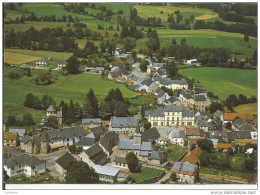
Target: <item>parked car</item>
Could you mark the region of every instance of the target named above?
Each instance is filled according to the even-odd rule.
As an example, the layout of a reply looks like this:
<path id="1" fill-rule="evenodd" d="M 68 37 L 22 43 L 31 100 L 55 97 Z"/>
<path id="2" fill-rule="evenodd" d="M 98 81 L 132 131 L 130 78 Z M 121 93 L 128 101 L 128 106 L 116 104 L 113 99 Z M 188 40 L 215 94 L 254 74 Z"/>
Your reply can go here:
<path id="1" fill-rule="evenodd" d="M 14 147 L 13 150 L 18 151 L 19 149 L 19 147 Z"/>

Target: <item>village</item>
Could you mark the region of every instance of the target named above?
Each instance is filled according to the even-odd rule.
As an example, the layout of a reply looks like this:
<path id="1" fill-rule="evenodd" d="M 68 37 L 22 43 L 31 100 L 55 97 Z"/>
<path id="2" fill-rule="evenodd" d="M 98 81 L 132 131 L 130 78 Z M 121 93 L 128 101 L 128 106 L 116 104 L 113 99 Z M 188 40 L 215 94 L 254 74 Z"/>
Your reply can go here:
<path id="1" fill-rule="evenodd" d="M 178 183 L 195 184 L 212 179 L 224 183 L 254 183 L 256 178 L 252 175 L 255 169 L 254 165 L 244 165 L 251 170 L 251 176 L 241 177 L 232 174 L 228 175 L 214 175 L 206 172 L 205 165 L 231 167 L 230 160 L 234 154 L 239 154 L 239 159 L 253 159 L 257 148 L 257 122 L 251 113 L 227 113 L 217 110 L 211 117 L 205 114 L 206 109 L 210 107 L 211 101 L 206 88 L 199 83 L 194 83 L 190 87 L 185 79 L 175 80 L 169 79 L 164 62 L 154 62 L 149 58 L 143 58 L 147 63 L 147 72 L 142 72 L 139 66 L 129 53 L 122 53 L 122 47 L 116 47 L 114 54 L 117 60 L 109 65 L 111 69 L 107 76 L 108 79 L 116 82 L 125 83 L 138 95 L 144 93 L 149 94 L 156 98 L 156 109 L 148 110 L 140 106 L 139 114 L 132 116 L 118 117 L 114 116 L 107 120 L 99 118 L 82 118 L 82 125 L 72 126 L 63 125 L 63 109 L 57 110 L 53 105 L 49 105 L 42 119 L 41 127 L 37 128 L 37 136 L 32 134 L 25 129 L 4 128 L 4 150 L 8 157 L 4 162 L 4 168 L 8 177 L 12 178 L 24 174 L 28 177 L 35 177 L 47 173 L 49 177 L 57 178 L 61 182 L 65 182 L 65 178 L 72 163 L 83 161 L 97 173 L 99 181 L 105 183 L 141 183 L 145 184 L 152 183 Z M 137 159 L 135 170 L 143 168 L 159 171 L 158 173 L 142 180 L 134 179 L 132 172 L 138 175 L 138 171 L 134 171 L 128 159 L 129 152 Z M 85 74 L 103 74 L 104 67 L 85 67 Z M 58 130 L 44 125 L 49 116 L 55 117 L 59 125 Z M 46 59 L 37 60 L 35 67 L 47 67 Z M 125 65 L 121 58 L 126 59 L 132 67 L 130 71 L 125 69 Z M 228 157 L 227 164 L 222 164 L 217 155 Z M 58 62 L 57 70 L 66 67 L 67 61 Z M 186 60 L 186 64 L 195 64 L 199 66 L 198 59 Z M 143 124 L 144 119 L 149 122 L 148 128 Z M 174 95 L 168 94 L 169 90 L 178 93 Z M 216 159 L 213 163 L 211 154 Z"/>

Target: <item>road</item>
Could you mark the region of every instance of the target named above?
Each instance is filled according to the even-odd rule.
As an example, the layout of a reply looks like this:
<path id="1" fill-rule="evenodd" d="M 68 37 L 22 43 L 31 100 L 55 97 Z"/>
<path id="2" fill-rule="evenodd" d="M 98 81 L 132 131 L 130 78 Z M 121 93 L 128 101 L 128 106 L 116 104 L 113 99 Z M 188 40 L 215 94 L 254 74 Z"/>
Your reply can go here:
<path id="1" fill-rule="evenodd" d="M 39 159 L 47 161 L 46 166 L 46 167 L 49 171 L 50 169 L 49 174 L 54 177 L 59 178 L 62 180 L 64 180 L 64 177 L 58 172 L 57 171 L 55 165 L 55 161 L 60 157 L 67 152 L 68 152 L 68 149 L 62 149 L 60 150 L 46 154 L 39 154 L 34 156 L 37 156 Z"/>

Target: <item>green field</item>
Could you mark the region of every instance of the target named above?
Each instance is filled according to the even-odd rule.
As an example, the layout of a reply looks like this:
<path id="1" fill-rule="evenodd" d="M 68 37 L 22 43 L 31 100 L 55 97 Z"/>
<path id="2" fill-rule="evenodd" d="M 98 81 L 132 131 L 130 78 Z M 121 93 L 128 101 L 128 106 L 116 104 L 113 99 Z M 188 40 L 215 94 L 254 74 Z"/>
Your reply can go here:
<path id="1" fill-rule="evenodd" d="M 148 179 L 152 177 L 158 176 L 164 171 L 152 168 L 142 167 L 141 170 L 142 168 L 141 172 L 137 173 L 130 173 L 130 177 L 134 179 L 137 183 L 138 182 Z"/>
<path id="2" fill-rule="evenodd" d="M 253 53 L 257 47 L 257 38 L 253 37 L 250 37 L 248 42 L 243 41 L 243 34 L 218 31 L 209 29 L 193 30 L 183 30 L 161 29 L 157 29 L 157 31 L 160 42 L 161 47 L 168 47 L 171 43 L 172 39 L 176 39 L 177 43 L 180 44 L 181 39 L 186 38 L 186 44 L 189 45 L 202 48 L 207 47 L 222 47 L 230 49 L 233 52 L 244 52 L 246 56 L 251 57 Z M 137 46 L 134 50 L 138 51 L 141 49 L 146 49 L 147 41 L 148 43 L 148 38 L 142 38 L 137 40 Z"/>
<path id="3" fill-rule="evenodd" d="M 254 70 L 242 69 L 220 68 L 218 67 L 200 67 L 202 68 L 180 69 L 179 73 L 190 78 L 194 78 L 195 80 L 200 82 L 206 87 L 208 91 L 212 91 L 216 95 L 218 95 L 220 99 L 224 100 L 228 95 L 232 94 L 236 95 L 243 94 L 249 97 L 252 95 L 257 96 L 257 71 Z"/>
<path id="4" fill-rule="evenodd" d="M 170 143 L 166 145 L 168 146 L 164 148 L 159 148 L 159 151 L 162 151 L 166 153 L 167 155 L 167 161 L 171 163 L 173 163 L 179 159 L 180 159 L 180 158 L 188 149 L 187 147 L 183 147 L 178 145 L 175 145 Z"/>
<path id="5" fill-rule="evenodd" d="M 239 113 L 240 112 L 244 113 L 245 112 L 257 112 L 258 106 L 257 108 L 257 103 L 252 103 L 248 104 L 239 105 L 236 107 L 234 107 L 234 110 Z"/>

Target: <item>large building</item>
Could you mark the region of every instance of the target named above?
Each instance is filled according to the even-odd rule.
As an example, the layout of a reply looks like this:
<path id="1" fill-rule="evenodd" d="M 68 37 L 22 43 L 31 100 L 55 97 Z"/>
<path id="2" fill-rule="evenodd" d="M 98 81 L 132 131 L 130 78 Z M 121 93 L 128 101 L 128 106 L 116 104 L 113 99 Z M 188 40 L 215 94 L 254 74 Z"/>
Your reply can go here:
<path id="1" fill-rule="evenodd" d="M 134 134 L 137 129 L 138 127 L 139 129 L 139 124 L 136 118 L 134 117 L 113 117 L 110 121 L 109 127 L 109 131 L 114 131 L 118 133 L 127 134 Z"/>
<path id="2" fill-rule="evenodd" d="M 195 120 L 194 113 L 191 111 L 187 109 L 183 110 L 175 104 L 171 105 L 168 105 L 163 108 L 158 108 L 160 109 L 155 110 L 148 115 L 148 120 L 151 124 L 153 127 L 160 126 L 194 126 Z"/>
<path id="3" fill-rule="evenodd" d="M 58 124 L 62 124 L 63 120 L 62 122 L 62 109 L 61 107 L 60 111 L 58 111 L 51 105 L 47 108 L 46 113 L 42 118 L 41 126 L 42 124 L 43 126 L 49 116 L 55 116 L 57 118 Z"/>

